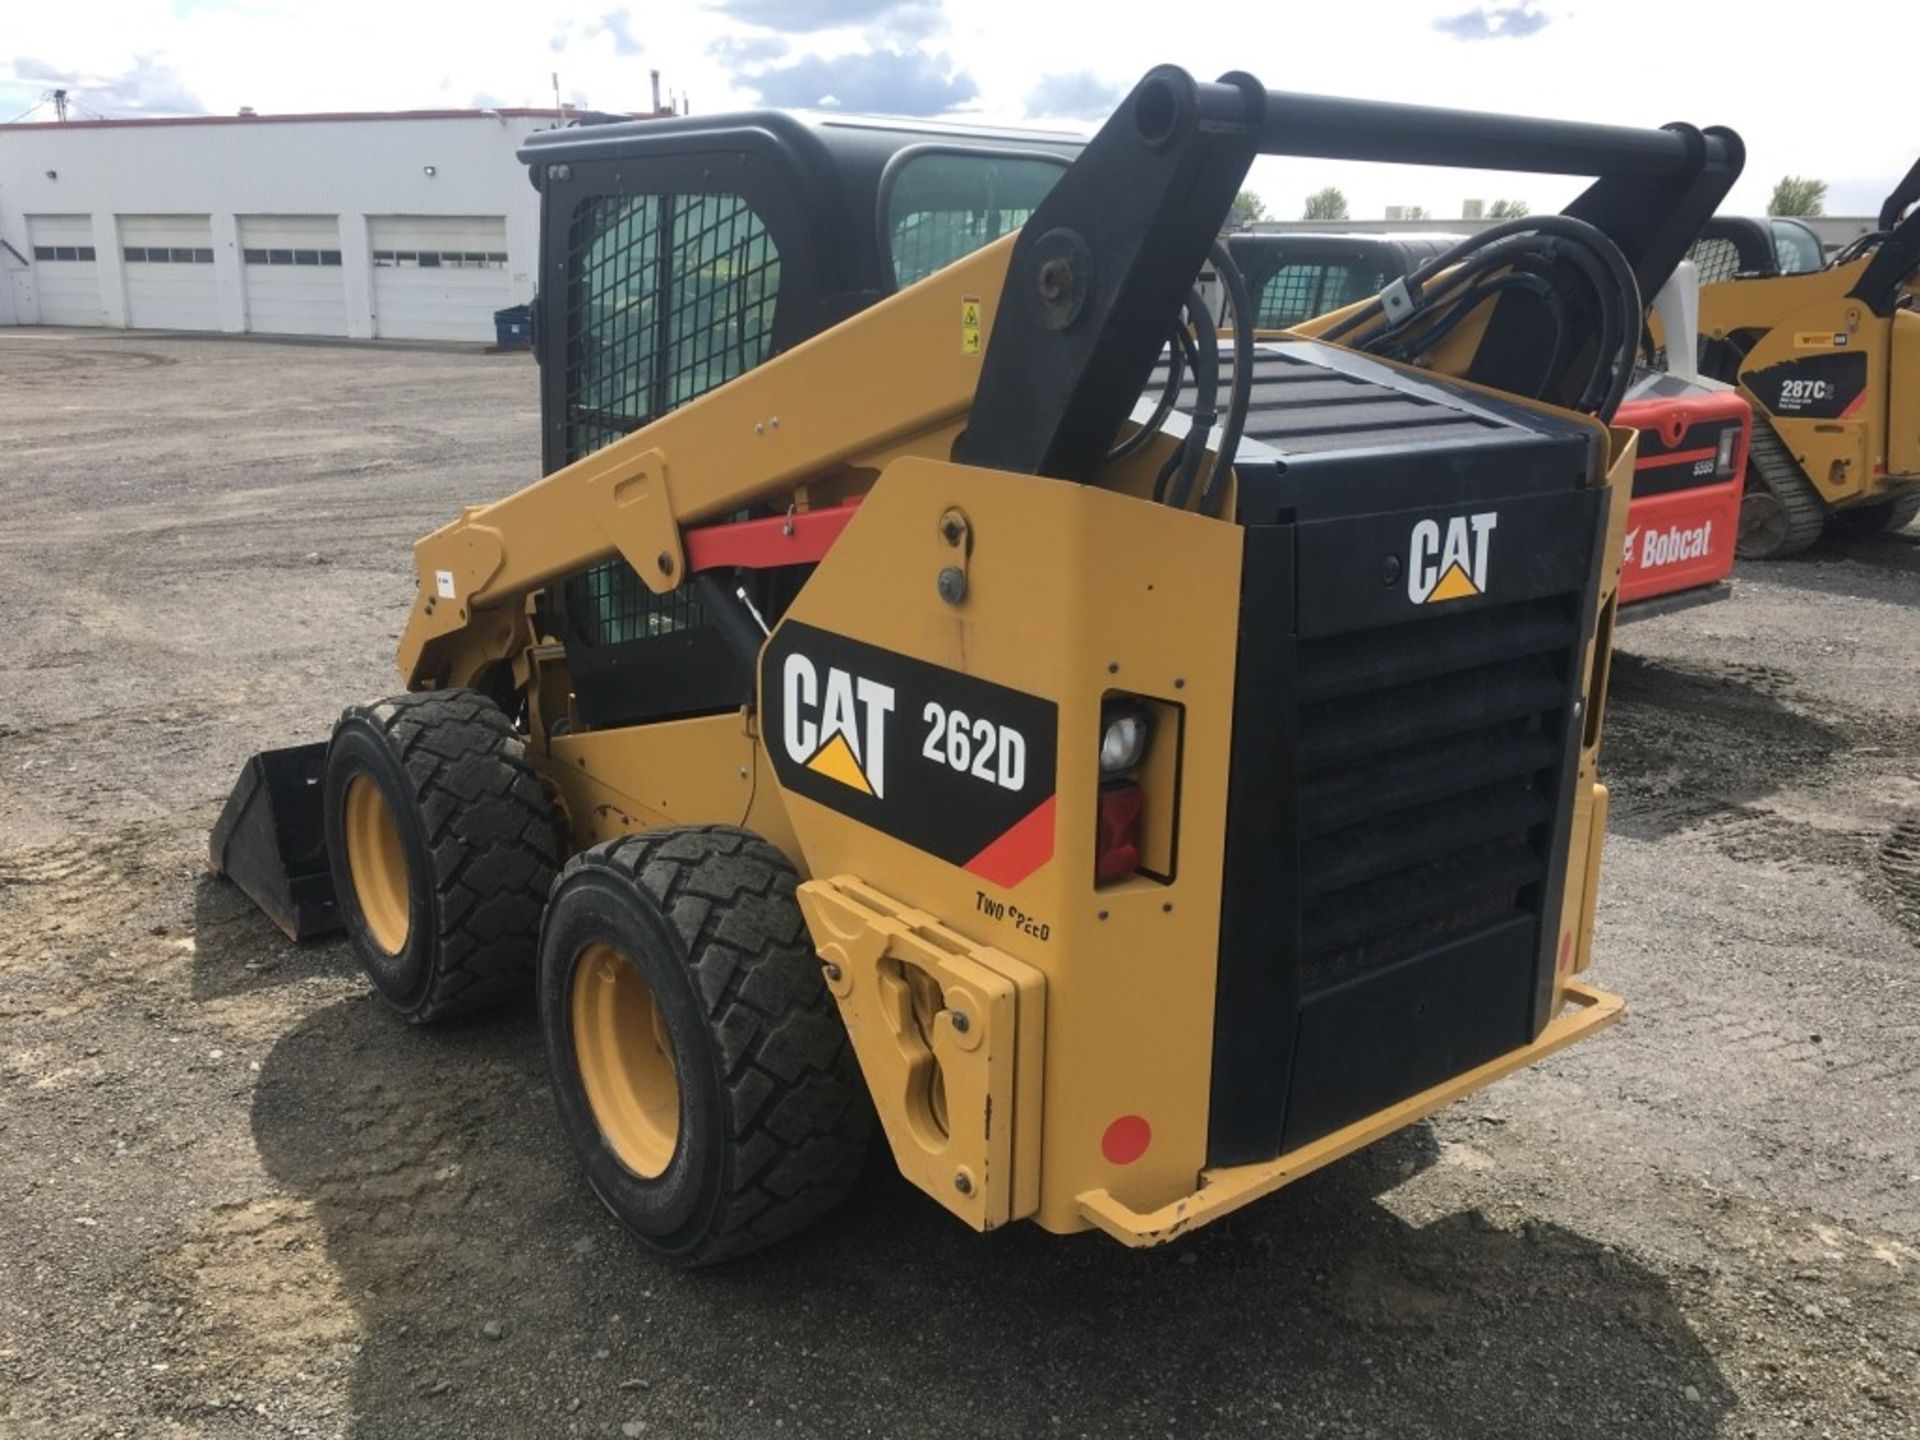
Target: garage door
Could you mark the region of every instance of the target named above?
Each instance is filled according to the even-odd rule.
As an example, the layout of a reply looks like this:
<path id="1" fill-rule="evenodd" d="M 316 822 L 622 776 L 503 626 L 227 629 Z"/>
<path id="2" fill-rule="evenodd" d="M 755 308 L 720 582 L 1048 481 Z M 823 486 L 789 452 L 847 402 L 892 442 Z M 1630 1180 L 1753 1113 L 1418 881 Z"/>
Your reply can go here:
<path id="1" fill-rule="evenodd" d="M 239 216 L 238 223 L 248 330 L 261 333 L 340 336 L 347 332 L 340 234 L 336 216 Z"/>
<path id="2" fill-rule="evenodd" d="M 132 328 L 218 331 L 220 327 L 216 298 L 214 256 L 208 219 L 204 216 L 120 216 L 119 222 L 128 306 L 128 323 Z"/>
<path id="3" fill-rule="evenodd" d="M 32 255 L 34 286 L 38 298 L 39 323 L 51 325 L 101 326 L 107 322 L 101 300 L 91 220 L 88 216 L 28 215 L 27 222 Z"/>
<path id="4" fill-rule="evenodd" d="M 380 337 L 485 341 L 494 338 L 493 312 L 514 303 L 508 274 L 504 217 L 432 217 L 370 216 L 370 238 L 373 255 L 375 330 Z"/>

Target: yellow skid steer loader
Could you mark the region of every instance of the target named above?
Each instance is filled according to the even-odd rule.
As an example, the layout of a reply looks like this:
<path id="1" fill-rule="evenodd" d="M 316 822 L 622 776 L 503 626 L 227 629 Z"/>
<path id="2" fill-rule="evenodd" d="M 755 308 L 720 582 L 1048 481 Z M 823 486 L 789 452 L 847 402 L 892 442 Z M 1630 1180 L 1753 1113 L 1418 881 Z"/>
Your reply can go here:
<path id="1" fill-rule="evenodd" d="M 412 1023 L 534 993 L 562 1122 L 595 1192 L 649 1247 L 684 1264 L 731 1257 L 795 1231 L 846 1193 L 877 1121 L 902 1172 L 976 1230 L 1021 1220 L 1153 1245 L 1224 1214 L 1608 1024 L 1622 1003 L 1585 982 L 1606 799 L 1594 776 L 1634 437 L 1608 425 L 1632 374 L 1644 309 L 1740 171 L 1741 145 L 1728 131 L 1638 130 L 1275 93 L 1240 73 L 1210 84 L 1168 67 L 1149 72 L 1091 141 L 774 114 L 581 125 L 532 137 L 523 151 L 544 206 L 538 333 L 548 476 L 417 543 L 418 591 L 399 650 L 403 694 L 346 710 L 329 742 L 254 758 L 213 834 L 213 859 L 297 935 L 344 925 L 386 1005 Z M 1215 236 L 1261 152 L 1597 176 L 1565 214 L 1514 222 L 1329 321 L 1321 338 L 1222 339 L 1194 287 L 1208 256 L 1240 303 L 1245 287 Z"/>
<path id="2" fill-rule="evenodd" d="M 1700 294 L 1701 370 L 1736 386 L 1756 408 L 1739 542 L 1742 558 L 1779 558 L 1808 549 L 1833 525 L 1861 533 L 1903 528 L 1920 512 L 1920 315 L 1914 308 L 1920 280 L 1920 210 L 1905 213 L 1920 197 L 1920 161 L 1883 203 L 1876 228 L 1815 269 L 1818 242 L 1796 222 L 1720 217 L 1706 226 L 1694 252 L 1705 281 Z"/>

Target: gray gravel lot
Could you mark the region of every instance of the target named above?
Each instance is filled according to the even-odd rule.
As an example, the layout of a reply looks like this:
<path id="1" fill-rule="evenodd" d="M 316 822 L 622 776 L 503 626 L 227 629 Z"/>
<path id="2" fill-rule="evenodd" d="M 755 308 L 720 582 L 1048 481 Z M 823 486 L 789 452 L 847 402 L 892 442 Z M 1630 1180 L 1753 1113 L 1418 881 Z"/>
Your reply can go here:
<path id="1" fill-rule="evenodd" d="M 1593 978 L 1630 999 L 1622 1026 L 1165 1251 L 1134 1255 L 1097 1236 L 971 1235 L 877 1162 L 846 1209 L 798 1242 L 720 1271 L 683 1276 L 652 1263 L 595 1204 L 557 1133 L 529 1013 L 408 1032 L 373 1004 L 343 944 L 295 947 L 202 868 L 206 830 L 248 751 L 322 736 L 342 704 L 393 690 L 392 645 L 410 599 L 410 544 L 466 503 L 503 495 L 537 471 L 535 369 L 526 358 L 37 330 L 0 332 L 0 1434 L 30 1436 L 777 1436 L 1878 1437 L 1920 1432 L 1920 530 L 1743 572 L 1733 601 L 1627 628 L 1615 670 L 1606 767 L 1616 798 Z"/>

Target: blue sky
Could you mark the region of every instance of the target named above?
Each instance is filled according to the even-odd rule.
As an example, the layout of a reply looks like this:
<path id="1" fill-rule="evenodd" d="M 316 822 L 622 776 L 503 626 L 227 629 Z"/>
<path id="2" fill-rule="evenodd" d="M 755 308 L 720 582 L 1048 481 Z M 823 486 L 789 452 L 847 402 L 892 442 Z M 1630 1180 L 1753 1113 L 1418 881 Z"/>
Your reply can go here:
<path id="1" fill-rule="evenodd" d="M 1777 73 L 1788 45 L 1803 83 L 1857 72 L 1858 26 L 1807 24 L 1806 13 L 1749 8 L 1732 24 L 1726 7 L 1692 0 L 1578 0 L 1574 4 L 1396 0 L 1327 5 L 1271 0 L 1223 0 L 1203 10 L 1081 0 L 692 0 L 680 3 L 526 0 L 495 8 L 411 0 L 92 0 L 76 6 L 13 4 L 0 31 L 0 122 L 30 111 L 57 84 L 67 87 L 80 115 L 260 112 L 552 104 L 554 73 L 567 100 L 615 110 L 645 107 L 651 68 L 703 113 L 754 105 L 817 106 L 1090 127 L 1149 66 L 1170 60 L 1205 76 L 1246 68 L 1274 87 L 1647 125 L 1678 119 L 1735 127 L 1748 142 L 1748 171 L 1729 208 L 1759 210 L 1780 174 L 1816 175 L 1830 182 L 1830 214 L 1871 213 L 1920 145 L 1899 87 L 1844 84 L 1845 112 L 1779 102 L 1777 87 L 1738 79 Z M 1297 215 L 1304 195 L 1328 183 L 1343 187 L 1356 215 L 1378 214 L 1386 204 L 1424 204 L 1439 220 L 1458 215 L 1463 197 L 1514 197 L 1555 209 L 1579 188 L 1570 180 L 1262 159 L 1251 182 L 1277 216 Z"/>

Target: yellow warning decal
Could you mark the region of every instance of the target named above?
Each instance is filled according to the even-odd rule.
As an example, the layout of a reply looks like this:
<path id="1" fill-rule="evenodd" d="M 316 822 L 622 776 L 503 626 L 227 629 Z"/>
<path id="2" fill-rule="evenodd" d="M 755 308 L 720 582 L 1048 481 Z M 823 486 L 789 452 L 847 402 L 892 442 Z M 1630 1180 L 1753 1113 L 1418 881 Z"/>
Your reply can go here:
<path id="1" fill-rule="evenodd" d="M 982 303 L 979 297 L 965 297 L 962 301 L 962 323 L 961 328 L 962 354 L 977 355 L 982 351 Z"/>
<path id="2" fill-rule="evenodd" d="M 1462 565 L 1457 562 L 1450 565 L 1428 596 L 1425 603 L 1431 603 L 1475 596 L 1481 593 L 1475 585 Z"/>
<path id="3" fill-rule="evenodd" d="M 807 763 L 808 768 L 850 786 L 864 794 L 873 795 L 873 789 L 854 754 L 844 733 L 836 733 Z"/>
<path id="4" fill-rule="evenodd" d="M 1794 334 L 1793 344 L 1795 349 L 1830 349 L 1844 347 L 1847 343 L 1846 332 L 1816 331 L 1801 331 Z"/>

